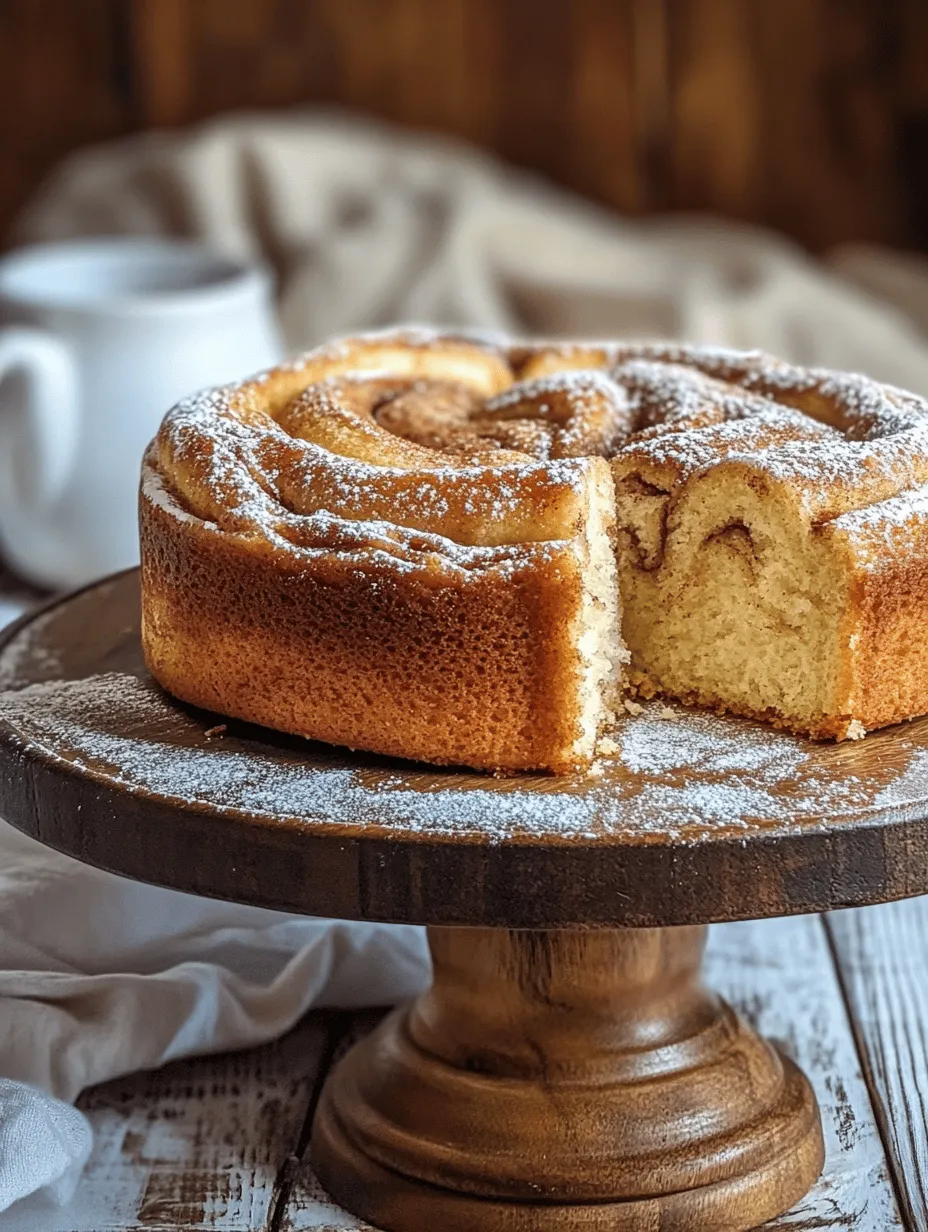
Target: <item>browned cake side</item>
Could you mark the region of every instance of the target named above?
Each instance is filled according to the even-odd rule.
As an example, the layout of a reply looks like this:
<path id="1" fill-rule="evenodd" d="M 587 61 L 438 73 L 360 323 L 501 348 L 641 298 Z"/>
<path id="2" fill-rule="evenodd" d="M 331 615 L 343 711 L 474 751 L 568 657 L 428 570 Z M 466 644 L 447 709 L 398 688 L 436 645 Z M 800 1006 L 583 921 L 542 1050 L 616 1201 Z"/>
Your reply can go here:
<path id="1" fill-rule="evenodd" d="M 505 442 L 485 440 L 466 429 L 471 412 L 513 382 L 508 359 L 496 349 L 460 340 L 408 334 L 319 350 L 298 367 L 196 400 L 172 412 L 146 458 L 141 500 L 143 637 L 148 664 L 159 683 L 186 701 L 289 732 L 379 753 L 489 769 L 563 771 L 589 764 L 614 700 L 619 641 L 613 534 L 614 504 L 609 466 L 598 456 L 541 461 Z M 430 441 L 436 430 L 453 438 Z"/>
<path id="2" fill-rule="evenodd" d="M 871 730 L 928 713 L 928 506 L 907 496 L 875 507 L 876 517 L 847 515 L 830 524 L 835 550 L 844 557 L 848 577 L 846 619 L 851 631 L 844 660 L 847 702 L 840 709 L 855 715 L 864 729 Z M 834 723 L 825 735 L 844 735 Z"/>
<path id="3" fill-rule="evenodd" d="M 149 669 L 165 688 L 189 703 L 259 724 L 343 746 L 443 764 L 465 764 L 481 768 L 571 770 L 579 760 L 569 752 L 576 740 L 575 681 L 581 665 L 570 631 L 578 617 L 581 591 L 578 558 L 570 547 L 531 547 L 509 568 L 450 578 L 437 571 L 398 574 L 388 561 L 359 563 L 329 553 L 308 566 L 289 555 L 233 540 L 202 526 L 190 526 L 179 536 L 173 516 L 158 507 L 142 503 L 143 641 Z"/>

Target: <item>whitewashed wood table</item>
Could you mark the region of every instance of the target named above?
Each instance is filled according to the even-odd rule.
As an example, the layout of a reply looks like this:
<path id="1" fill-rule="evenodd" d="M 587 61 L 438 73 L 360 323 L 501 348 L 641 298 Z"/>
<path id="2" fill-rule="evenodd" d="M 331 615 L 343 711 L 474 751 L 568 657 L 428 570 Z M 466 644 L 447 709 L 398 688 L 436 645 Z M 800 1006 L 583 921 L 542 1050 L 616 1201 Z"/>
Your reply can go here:
<path id="1" fill-rule="evenodd" d="M 780 1042 L 812 1080 L 824 1117 L 827 1157 L 824 1175 L 800 1205 L 768 1226 L 782 1229 L 884 1232 L 896 1229 L 928 1231 L 926 1103 L 928 1096 L 925 1025 L 928 1021 L 928 898 L 837 913 L 715 926 L 711 933 L 706 978 L 764 1034 Z M 367 1227 L 335 1206 L 319 1187 L 306 1158 L 313 1113 L 325 1076 L 340 1051 L 378 1019 L 374 1014 L 351 1014 L 315 1013 L 278 1043 L 246 1052 L 174 1064 L 159 1071 L 116 1081 L 86 1092 L 80 1102 L 95 1130 L 95 1149 L 73 1203 L 63 1208 L 26 1203 L 0 1217 L 0 1232 L 173 1232 L 178 1229 L 226 1232 L 339 1232 Z M 0 621 L 30 596 L 0 573 Z"/>
<path id="2" fill-rule="evenodd" d="M 893 1229 L 927 1229 L 925 1104 L 928 1088 L 924 1023 L 928 1021 L 928 899 L 839 913 L 716 926 L 711 933 L 706 979 L 798 1060 L 815 1087 L 824 1118 L 828 1161 L 822 1178 L 798 1207 L 768 1226 L 800 1232 L 889 1232 Z M 0 1216 L 0 1232 L 175 1232 L 180 1229 L 225 1232 L 338 1232 L 367 1227 L 328 1201 L 305 1159 L 312 1117 L 325 1074 L 342 1048 L 376 1021 L 376 1015 L 313 1014 L 277 1044 L 246 1052 L 174 1064 L 159 1071 L 112 1082 L 85 1093 L 80 1102 L 95 1128 L 95 1149 L 73 1204 L 61 1209 L 33 1206 Z"/>

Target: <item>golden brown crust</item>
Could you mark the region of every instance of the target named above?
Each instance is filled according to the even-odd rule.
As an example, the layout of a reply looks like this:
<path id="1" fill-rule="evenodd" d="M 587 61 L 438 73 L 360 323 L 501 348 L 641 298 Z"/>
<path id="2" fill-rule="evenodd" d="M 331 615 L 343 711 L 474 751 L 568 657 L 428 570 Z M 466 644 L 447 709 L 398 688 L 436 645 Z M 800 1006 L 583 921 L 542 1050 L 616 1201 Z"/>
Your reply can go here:
<path id="1" fill-rule="evenodd" d="M 402 757 L 485 768 L 571 770 L 583 762 L 567 754 L 574 737 L 572 711 L 556 701 L 572 695 L 578 659 L 567 633 L 577 613 L 579 560 L 569 547 L 530 546 L 515 565 L 456 578 L 398 575 L 387 561 L 356 561 L 330 552 L 306 567 L 287 553 L 245 544 L 200 524 L 186 524 L 181 534 L 172 512 L 142 501 L 143 651 L 152 674 L 169 692 L 194 705 L 321 741 Z"/>
<path id="2" fill-rule="evenodd" d="M 844 516 L 829 524 L 825 532 L 846 560 L 850 580 L 846 617 L 848 633 L 846 710 L 868 731 L 928 712 L 928 507 L 924 499 L 902 497 L 859 515 Z"/>
<path id="3" fill-rule="evenodd" d="M 295 366 L 182 404 L 168 416 L 148 454 L 141 504 L 145 649 L 153 675 L 169 690 L 193 703 L 302 735 L 387 754 L 496 769 L 567 769 L 588 764 L 594 747 L 584 686 L 591 666 L 578 646 L 590 585 L 580 568 L 591 504 L 612 482 L 603 458 L 570 455 L 584 423 L 602 437 L 619 392 L 597 377 L 592 400 L 584 387 L 574 416 L 566 400 L 553 417 L 532 406 L 545 430 L 546 448 L 533 456 L 506 446 L 512 416 L 492 400 L 513 382 L 507 357 L 494 347 L 416 331 L 322 347 Z M 552 441 L 564 456 L 550 458 Z"/>
<path id="4" fill-rule="evenodd" d="M 826 554 L 845 607 L 835 635 L 836 668 L 824 710 L 790 714 L 694 688 L 674 691 L 683 700 L 751 715 L 815 737 L 841 737 L 928 711 L 928 502 L 917 495 L 928 481 L 928 414 L 921 399 L 858 377 L 794 368 L 766 356 L 661 344 L 508 345 L 417 330 L 337 342 L 251 381 L 205 394 L 172 410 L 147 455 L 141 509 L 145 652 L 152 672 L 167 689 L 194 704 L 312 738 L 393 755 L 493 769 L 570 769 L 589 763 L 579 748 L 581 665 L 577 639 L 586 585 L 583 545 L 594 489 L 602 490 L 611 458 L 627 567 L 656 572 L 707 476 L 753 492 Z M 747 554 L 755 548 L 749 529 L 736 519 L 706 532 Z M 639 663 L 631 683 L 651 687 Z"/>

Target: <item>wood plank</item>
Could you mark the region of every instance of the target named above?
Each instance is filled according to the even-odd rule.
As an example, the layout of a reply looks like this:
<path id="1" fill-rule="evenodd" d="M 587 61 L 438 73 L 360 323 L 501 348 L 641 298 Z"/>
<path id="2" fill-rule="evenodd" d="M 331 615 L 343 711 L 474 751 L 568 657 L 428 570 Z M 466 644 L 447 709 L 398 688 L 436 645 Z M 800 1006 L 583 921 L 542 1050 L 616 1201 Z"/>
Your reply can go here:
<path id="1" fill-rule="evenodd" d="M 802 1203 L 767 1227 L 802 1232 L 887 1232 L 902 1229 L 878 1128 L 867 1092 L 824 930 L 817 916 L 724 925 L 713 928 L 707 960 L 706 980 L 730 999 L 758 1029 L 773 1038 L 805 1069 L 813 1084 L 823 1112 L 827 1154 L 825 1174 Z M 330 1202 L 305 1158 L 293 1170 L 290 1192 L 276 1232 L 346 1232 L 369 1226 L 350 1219 Z"/>
<path id="2" fill-rule="evenodd" d="M 728 998 L 761 1032 L 778 1043 L 806 1072 L 819 1100 L 825 1130 L 826 1164 L 822 1178 L 798 1207 L 766 1226 L 796 1232 L 885 1232 L 902 1227 L 875 1115 L 869 1098 L 825 932 L 819 917 L 802 916 L 775 920 L 727 924 L 711 929 L 705 981 Z"/>
<path id="3" fill-rule="evenodd" d="M 670 123 L 669 26 L 668 0 L 635 0 L 632 19 L 634 37 L 631 75 L 634 85 L 634 127 L 639 164 L 637 177 L 639 197 L 638 208 L 643 212 L 667 209 L 669 202 L 669 161 L 672 138 Z"/>
<path id="4" fill-rule="evenodd" d="M 784 228 L 815 248 L 850 238 L 928 245 L 928 78 L 923 65 L 928 9 L 922 0 L 847 5 L 843 0 L 780 0 L 775 4 L 747 4 L 742 0 L 451 0 L 178 0 L 4 0 L 0 7 L 0 46 L 11 49 L 0 84 L 0 231 L 57 158 L 80 145 L 154 124 L 188 124 L 229 109 L 331 103 L 465 137 L 623 211 L 707 209 Z"/>
<path id="5" fill-rule="evenodd" d="M 928 1016 L 928 899 L 921 898 L 898 903 L 833 913 L 826 920 L 857 1033 L 871 1095 L 886 1140 L 904 1215 L 912 1229 L 928 1229 Z"/>
<path id="6" fill-rule="evenodd" d="M 0 47 L 4 51 L 0 87 L 0 238 L 27 197 L 58 160 L 79 145 L 124 134 L 135 122 L 130 76 L 130 58 L 120 4 L 115 0 L 4 0 L 0 5 Z"/>
<path id="7" fill-rule="evenodd" d="M 672 136 L 672 205 L 717 210 L 779 227 L 815 248 L 847 240 L 894 236 L 898 242 L 915 241 L 908 199 L 913 190 L 900 160 L 899 133 L 918 113 L 918 104 L 901 96 L 901 82 L 911 75 L 906 68 L 907 46 L 917 38 L 917 17 L 903 5 L 847 4 L 842 0 L 780 0 L 775 4 L 746 4 L 741 0 L 682 0 L 673 6 L 670 40 Z"/>
<path id="8" fill-rule="evenodd" d="M 326 1192 L 312 1170 L 307 1158 L 308 1138 L 307 1133 L 304 1149 L 292 1162 L 285 1182 L 282 1186 L 273 1222 L 267 1232 L 380 1232 L 369 1224 L 344 1211 Z M 332 1052 L 331 1063 L 335 1064 L 348 1049 L 375 1027 L 382 1017 L 382 1011 L 372 1010 L 355 1014 L 349 1026 Z M 430 1228 L 421 1232 L 434 1232 Z"/>
<path id="9" fill-rule="evenodd" d="M 0 1215 L 0 1232 L 173 1232 L 263 1232 L 269 1225 L 290 1157 L 304 1147 L 300 1137 L 316 1082 L 327 1065 L 326 1048 L 331 1036 L 333 1015 L 312 1015 L 279 1042 L 250 1051 L 176 1063 L 157 1071 L 107 1083 L 85 1094 L 79 1103 L 93 1124 L 95 1147 L 73 1203 L 61 1209 L 31 1199 Z"/>
<path id="10" fill-rule="evenodd" d="M 557 102 L 564 110 L 567 129 L 565 161 L 561 176 L 573 189 L 627 211 L 642 212 L 656 203 L 649 176 L 655 140 L 663 125 L 665 84 L 655 72 L 655 56 L 660 61 L 660 17 L 664 0 L 638 0 L 633 4 L 611 0 L 576 0 L 571 10 L 570 35 L 572 41 L 569 86 Z"/>
<path id="11" fill-rule="evenodd" d="M 164 126 L 181 122 L 189 117 L 195 79 L 189 59 L 191 5 L 185 0 L 131 0 L 129 8 L 137 115 L 145 126 Z"/>
<path id="12" fill-rule="evenodd" d="M 311 1108 L 325 1062 L 344 1026 L 315 1015 L 278 1044 L 250 1052 L 181 1063 L 158 1072 L 110 1083 L 88 1094 L 81 1102 L 94 1124 L 98 1142 L 75 1203 L 61 1211 L 24 1205 L 0 1218 L 0 1232 L 158 1232 L 184 1228 L 233 1232 L 355 1232 L 368 1226 L 339 1210 L 321 1189 L 305 1159 Z M 774 921 L 719 926 L 712 931 L 706 979 L 732 999 L 758 1028 L 780 1041 L 810 1075 L 823 1109 L 828 1156 L 825 1175 L 805 1201 L 771 1226 L 796 1232 L 887 1232 L 901 1228 L 883 1152 L 821 922 L 811 916 Z M 886 944 L 915 979 L 924 973 L 912 957 L 912 936 L 924 938 L 928 911 L 923 914 L 914 933 L 904 920 L 890 921 Z M 844 913 L 836 919 L 863 952 L 872 955 L 863 913 Z M 841 941 L 845 969 L 880 977 L 887 965 L 853 958 L 856 952 L 847 939 Z M 878 997 L 877 1003 L 893 1014 L 924 1013 L 922 994 L 907 1002 Z M 354 1018 L 353 1037 L 370 1029 L 379 1016 L 375 1012 Z M 873 1032 L 892 1035 L 892 1022 L 879 1015 L 873 1017 Z M 912 1074 L 899 1072 L 902 1093 L 916 1091 Z"/>

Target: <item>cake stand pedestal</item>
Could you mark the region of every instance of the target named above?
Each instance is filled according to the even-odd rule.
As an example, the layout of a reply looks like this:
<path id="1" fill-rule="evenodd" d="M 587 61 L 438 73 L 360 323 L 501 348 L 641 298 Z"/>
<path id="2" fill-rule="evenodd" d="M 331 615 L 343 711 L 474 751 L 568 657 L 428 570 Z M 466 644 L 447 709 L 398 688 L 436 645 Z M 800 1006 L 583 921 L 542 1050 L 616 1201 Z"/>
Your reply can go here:
<path id="1" fill-rule="evenodd" d="M 812 1184 L 824 1161 L 815 1095 L 799 1069 L 699 982 L 707 923 L 875 902 L 928 891 L 928 721 L 919 721 L 851 745 L 810 745 L 747 723 L 650 708 L 626 721 L 616 736 L 621 749 L 594 777 L 500 779 L 345 753 L 203 714 L 167 698 L 145 674 L 138 643 L 138 577 L 128 572 L 57 602 L 7 632 L 0 643 L 0 810 L 12 824 L 57 849 L 123 875 L 201 894 L 302 913 L 428 924 L 435 976 L 431 989 L 390 1015 L 336 1066 L 323 1094 L 314 1126 L 311 1157 L 322 1182 L 347 1209 L 392 1232 L 581 1232 L 725 1232 L 751 1228 L 793 1205 Z"/>
<path id="2" fill-rule="evenodd" d="M 395 1012 L 343 1059 L 325 1088 L 314 1127 L 312 1159 L 322 1182 L 342 1204 L 388 1229 L 574 1230 L 746 1229 L 792 1206 L 810 1187 L 824 1163 L 817 1103 L 805 1077 L 721 1001 L 698 985 L 705 927 L 667 929 L 518 931 L 450 928 L 428 930 L 435 970 L 433 987 L 410 1006 Z"/>

